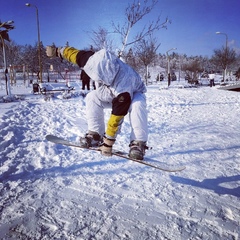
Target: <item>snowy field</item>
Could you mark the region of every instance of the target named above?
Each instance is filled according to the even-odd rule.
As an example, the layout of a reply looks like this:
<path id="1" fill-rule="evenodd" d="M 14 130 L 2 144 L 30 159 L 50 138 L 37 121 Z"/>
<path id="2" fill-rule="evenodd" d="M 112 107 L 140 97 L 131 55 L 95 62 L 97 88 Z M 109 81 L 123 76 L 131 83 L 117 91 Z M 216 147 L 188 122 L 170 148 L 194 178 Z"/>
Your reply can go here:
<path id="1" fill-rule="evenodd" d="M 177 166 L 186 165 L 186 170 L 176 173 L 169 173 L 161 171 L 117 157 L 103 157 L 99 153 L 53 144 L 45 140 L 46 134 L 54 134 L 74 141 L 86 132 L 85 109 L 84 98 L 77 92 L 70 99 L 63 99 L 60 94 L 45 99 L 40 95 L 31 95 L 31 89 L 23 86 L 13 87 L 12 94 L 18 93 L 21 99 L 13 103 L 0 103 L 0 239 L 26 239 L 47 240 L 51 239 L 72 240 L 78 239 L 131 240 L 165 239 L 174 240 L 195 240 L 202 239 L 227 240 L 240 239 L 240 99 L 240 93 L 220 90 L 215 87 L 185 88 L 181 89 L 173 87 L 159 89 L 159 85 L 149 85 L 147 95 L 150 133 L 148 144 L 152 148 L 145 155 L 167 164 Z M 129 122 L 127 116 L 114 148 L 128 151 Z M 6 93 L 3 87 L 0 91 L 0 97 Z M 111 111 L 106 110 L 106 119 Z"/>

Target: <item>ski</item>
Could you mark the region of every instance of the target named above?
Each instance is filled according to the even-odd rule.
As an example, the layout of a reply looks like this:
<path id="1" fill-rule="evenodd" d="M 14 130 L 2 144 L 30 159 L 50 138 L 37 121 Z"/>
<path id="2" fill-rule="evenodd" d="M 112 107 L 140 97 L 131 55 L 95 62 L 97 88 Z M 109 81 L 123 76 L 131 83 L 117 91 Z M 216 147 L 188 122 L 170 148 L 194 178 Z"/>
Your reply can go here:
<path id="1" fill-rule="evenodd" d="M 155 160 L 145 157 L 144 160 L 139 160 L 129 157 L 127 153 L 113 149 L 112 155 L 127 159 L 153 168 L 164 171 L 169 172 L 178 172 L 183 170 L 187 167 L 183 166 L 177 168 L 173 167 L 174 168 L 169 167 L 165 167 L 157 166 L 157 164 L 161 164 Z M 47 135 L 46 138 L 46 140 L 56 144 L 58 144 L 73 147 L 89 150 L 96 151 L 100 152 L 100 149 L 96 147 L 91 147 L 87 148 L 79 144 L 53 135 Z M 149 162 L 154 161 L 157 163 L 155 164 L 153 164 Z"/>

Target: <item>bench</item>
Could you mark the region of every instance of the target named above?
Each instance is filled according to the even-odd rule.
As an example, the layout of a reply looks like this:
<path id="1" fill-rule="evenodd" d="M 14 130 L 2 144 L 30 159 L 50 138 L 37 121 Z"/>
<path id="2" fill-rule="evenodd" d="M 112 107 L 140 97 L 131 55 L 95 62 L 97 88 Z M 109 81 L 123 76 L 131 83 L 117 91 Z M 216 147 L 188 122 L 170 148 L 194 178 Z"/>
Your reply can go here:
<path id="1" fill-rule="evenodd" d="M 33 93 L 40 93 L 46 95 L 47 93 L 62 92 L 67 92 L 69 93 L 70 91 L 74 90 L 74 87 L 69 85 L 69 84 L 67 85 L 63 83 L 52 83 L 48 82 L 50 83 L 34 83 L 33 86 Z"/>

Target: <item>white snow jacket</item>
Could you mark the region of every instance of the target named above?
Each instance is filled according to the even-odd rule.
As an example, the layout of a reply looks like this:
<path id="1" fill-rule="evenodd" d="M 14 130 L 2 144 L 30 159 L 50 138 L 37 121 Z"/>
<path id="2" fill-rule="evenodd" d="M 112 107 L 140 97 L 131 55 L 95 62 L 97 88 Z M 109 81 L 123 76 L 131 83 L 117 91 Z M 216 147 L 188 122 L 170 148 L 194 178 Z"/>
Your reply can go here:
<path id="1" fill-rule="evenodd" d="M 132 99 L 133 93 L 137 92 L 146 93 L 146 87 L 138 73 L 135 71 L 128 65 L 123 62 L 117 57 L 104 49 L 102 49 L 90 57 L 87 62 L 83 69 L 90 77 L 92 79 L 96 81 L 101 82 L 107 86 L 108 86 L 114 96 L 117 97 L 121 93 L 128 92 Z"/>
<path id="2" fill-rule="evenodd" d="M 112 104 L 112 111 L 107 125 L 106 134 L 107 138 L 115 139 L 123 121 L 124 116 L 128 113 L 132 102 L 136 93 L 142 94 L 146 92 L 146 87 L 137 72 L 128 65 L 123 62 L 117 57 L 104 49 L 96 52 L 80 50 L 70 47 L 61 48 L 61 56 L 71 62 L 78 64 L 79 67 L 83 69 L 90 78 L 96 82 L 101 83 L 99 88 L 93 93 L 87 95 L 96 96 L 98 101 Z M 90 121 L 89 119 L 95 119 L 91 125 L 96 127 L 89 128 L 90 131 L 97 129 L 100 121 L 94 109 L 96 107 L 93 99 L 86 102 L 89 108 L 88 113 L 88 124 Z M 140 104 L 145 107 L 145 100 Z M 140 124 L 139 129 L 142 129 L 142 124 Z M 86 98 L 90 99 L 90 97 Z"/>

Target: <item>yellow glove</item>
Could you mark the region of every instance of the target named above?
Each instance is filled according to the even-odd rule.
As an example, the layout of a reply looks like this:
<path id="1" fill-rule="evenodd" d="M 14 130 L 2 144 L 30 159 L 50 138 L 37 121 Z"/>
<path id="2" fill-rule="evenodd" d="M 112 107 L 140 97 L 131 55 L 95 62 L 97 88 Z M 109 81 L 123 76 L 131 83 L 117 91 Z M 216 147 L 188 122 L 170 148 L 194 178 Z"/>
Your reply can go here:
<path id="1" fill-rule="evenodd" d="M 105 156 L 111 156 L 112 154 L 112 147 L 115 141 L 115 139 L 110 139 L 105 136 L 103 138 L 103 142 L 100 146 L 99 149 L 101 150 L 101 154 Z"/>

